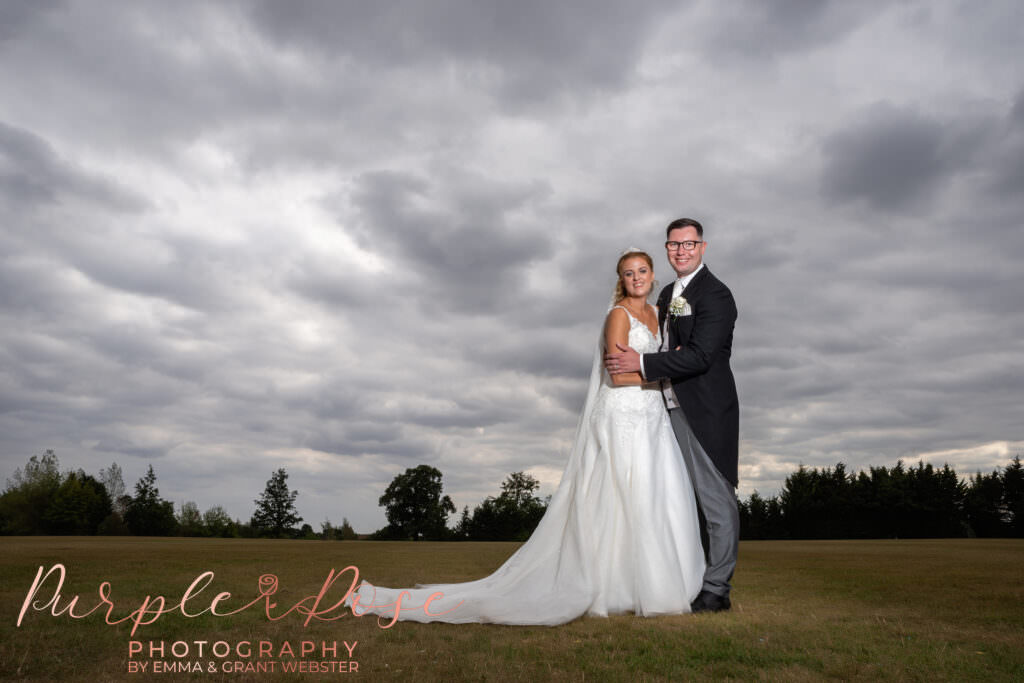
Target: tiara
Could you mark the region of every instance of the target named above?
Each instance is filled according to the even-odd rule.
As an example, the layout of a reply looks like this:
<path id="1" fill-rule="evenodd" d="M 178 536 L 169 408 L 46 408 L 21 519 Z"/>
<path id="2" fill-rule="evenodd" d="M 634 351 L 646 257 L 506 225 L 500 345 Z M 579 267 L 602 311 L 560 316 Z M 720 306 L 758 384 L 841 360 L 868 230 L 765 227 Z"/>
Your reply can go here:
<path id="1" fill-rule="evenodd" d="M 626 249 L 620 253 L 620 258 L 630 253 L 646 253 L 644 249 L 637 247 L 630 246 Z"/>

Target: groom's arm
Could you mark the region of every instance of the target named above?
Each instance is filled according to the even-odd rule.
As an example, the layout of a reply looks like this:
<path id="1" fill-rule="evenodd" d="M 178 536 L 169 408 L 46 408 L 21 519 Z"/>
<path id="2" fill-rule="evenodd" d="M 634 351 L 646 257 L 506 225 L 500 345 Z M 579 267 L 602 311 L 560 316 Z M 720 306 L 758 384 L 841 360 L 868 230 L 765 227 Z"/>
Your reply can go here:
<path id="1" fill-rule="evenodd" d="M 693 377 L 707 372 L 718 356 L 728 343 L 734 328 L 737 315 L 735 302 L 728 288 L 722 285 L 704 294 L 699 306 L 695 306 L 694 326 L 688 342 L 676 350 L 642 355 L 644 376 L 648 381 L 666 378 L 675 379 Z"/>

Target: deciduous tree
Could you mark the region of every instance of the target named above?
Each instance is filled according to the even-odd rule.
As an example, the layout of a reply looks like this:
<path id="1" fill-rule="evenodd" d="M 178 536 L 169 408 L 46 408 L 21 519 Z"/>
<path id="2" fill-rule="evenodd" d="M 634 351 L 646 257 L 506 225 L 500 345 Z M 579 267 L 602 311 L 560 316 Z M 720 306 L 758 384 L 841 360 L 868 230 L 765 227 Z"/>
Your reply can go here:
<path id="1" fill-rule="evenodd" d="M 203 524 L 208 535 L 215 537 L 230 537 L 236 534 L 236 524 L 231 518 L 223 507 L 219 505 L 215 505 L 203 513 Z"/>
<path id="2" fill-rule="evenodd" d="M 178 529 L 179 534 L 183 536 L 202 536 L 207 534 L 203 524 L 202 516 L 196 503 L 192 501 L 186 501 L 181 507 L 177 515 Z"/>
<path id="3" fill-rule="evenodd" d="M 444 540 L 448 535 L 446 524 L 447 515 L 455 511 L 455 507 L 449 496 L 442 494 L 442 472 L 428 465 L 419 465 L 395 477 L 379 500 L 379 505 L 386 507 L 386 516 L 389 524 L 386 530 L 388 536 L 413 540 Z"/>
<path id="4" fill-rule="evenodd" d="M 104 521 L 112 512 L 111 501 L 104 485 L 93 477 L 80 470 L 76 472 L 68 472 L 60 486 L 55 493 L 45 516 L 51 533 L 56 534 L 85 535 L 95 535 Z"/>
<path id="5" fill-rule="evenodd" d="M 0 520 L 4 534 L 23 534 L 30 535 L 51 533 L 51 523 L 47 518 L 47 514 L 52 504 L 57 491 L 62 483 L 57 456 L 52 449 L 47 449 L 42 456 L 32 455 L 23 469 L 17 469 L 14 474 L 7 482 L 7 486 L 0 500 Z"/>
<path id="6" fill-rule="evenodd" d="M 126 511 L 126 504 L 129 499 L 125 498 L 126 490 L 121 467 L 114 461 L 109 468 L 101 469 L 99 473 L 99 481 L 104 485 L 111 500 L 113 511 L 123 518 Z"/>
<path id="7" fill-rule="evenodd" d="M 475 508 L 472 518 L 467 520 L 465 511 L 455 533 L 464 528 L 468 530 L 467 536 L 472 540 L 491 541 L 524 541 L 528 539 L 546 511 L 546 506 L 534 493 L 539 487 L 539 481 L 532 476 L 520 471 L 511 473 L 501 485 L 502 491 L 497 498 L 489 497 Z"/>

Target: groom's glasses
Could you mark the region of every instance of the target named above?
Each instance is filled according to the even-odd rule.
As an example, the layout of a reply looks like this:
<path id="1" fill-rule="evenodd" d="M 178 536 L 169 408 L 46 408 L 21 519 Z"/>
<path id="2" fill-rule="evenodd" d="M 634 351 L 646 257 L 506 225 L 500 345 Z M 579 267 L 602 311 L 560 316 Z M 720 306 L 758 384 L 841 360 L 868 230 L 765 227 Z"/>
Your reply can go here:
<path id="1" fill-rule="evenodd" d="M 681 248 L 687 251 L 691 251 L 704 241 L 687 240 L 682 242 L 674 241 L 667 241 L 665 244 L 666 248 L 671 251 L 677 251 Z"/>

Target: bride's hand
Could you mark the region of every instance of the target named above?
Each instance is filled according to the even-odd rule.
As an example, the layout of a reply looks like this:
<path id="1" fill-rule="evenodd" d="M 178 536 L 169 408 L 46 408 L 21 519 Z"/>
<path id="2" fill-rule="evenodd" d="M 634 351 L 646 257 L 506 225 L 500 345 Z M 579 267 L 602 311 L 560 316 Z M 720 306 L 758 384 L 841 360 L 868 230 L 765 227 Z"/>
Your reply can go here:
<path id="1" fill-rule="evenodd" d="M 617 374 L 640 371 L 640 357 L 638 353 L 630 347 L 617 343 L 614 345 L 621 351 L 618 353 L 610 352 L 605 355 L 604 359 L 606 368 L 610 374 Z"/>

